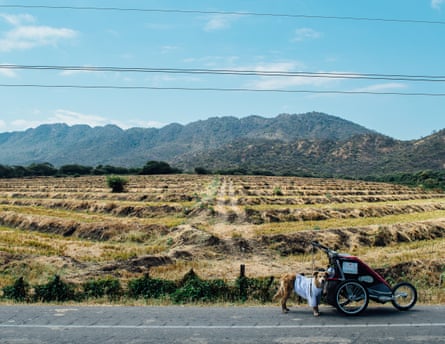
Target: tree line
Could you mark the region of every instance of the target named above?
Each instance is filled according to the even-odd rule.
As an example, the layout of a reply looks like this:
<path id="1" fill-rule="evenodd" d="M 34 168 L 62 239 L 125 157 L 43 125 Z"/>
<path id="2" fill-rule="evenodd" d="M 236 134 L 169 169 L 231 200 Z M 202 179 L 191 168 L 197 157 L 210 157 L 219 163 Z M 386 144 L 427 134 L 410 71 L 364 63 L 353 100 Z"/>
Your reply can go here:
<path id="1" fill-rule="evenodd" d="M 0 165 L 0 178 L 19 178 L 30 177 L 53 176 L 57 177 L 68 176 L 107 175 L 137 175 L 166 174 L 179 174 L 184 172 L 181 169 L 170 166 L 167 162 L 150 160 L 143 167 L 135 168 L 118 167 L 109 165 L 99 165 L 95 167 L 86 166 L 75 164 L 64 165 L 58 168 L 50 163 L 34 163 L 28 166 L 14 166 Z M 359 179 L 370 181 L 386 182 L 405 185 L 415 187 L 422 187 L 426 189 L 432 189 L 445 190 L 445 170 L 423 170 L 413 173 L 398 173 L 367 176 Z M 350 179 L 356 179 L 349 176 L 328 176 L 322 173 L 318 175 L 311 173 L 305 173 L 297 171 L 290 173 L 275 174 L 274 172 L 266 170 L 252 170 L 242 167 L 218 171 L 214 172 L 203 167 L 196 167 L 193 173 L 200 174 L 241 175 L 263 175 L 272 176 L 277 175 L 303 177 L 337 178 Z"/>
<path id="2" fill-rule="evenodd" d="M 155 174 L 171 174 L 182 173 L 182 170 L 172 167 L 167 163 L 162 161 L 148 161 L 142 168 L 133 168 L 119 167 L 108 165 L 99 165 L 95 167 L 73 164 L 63 165 L 58 168 L 50 163 L 34 163 L 28 166 L 10 166 L 0 165 L 0 178 L 19 178 L 30 177 L 53 176 L 75 176 L 98 175 L 108 175 L 112 174 L 127 175 L 133 175 L 138 174 L 142 175 Z"/>
<path id="3" fill-rule="evenodd" d="M 380 176 L 372 177 L 365 178 L 370 181 L 388 182 L 391 183 L 399 184 L 416 187 L 421 187 L 427 189 L 436 189 L 445 190 L 445 170 L 425 170 L 415 173 L 397 173 L 389 175 Z"/>

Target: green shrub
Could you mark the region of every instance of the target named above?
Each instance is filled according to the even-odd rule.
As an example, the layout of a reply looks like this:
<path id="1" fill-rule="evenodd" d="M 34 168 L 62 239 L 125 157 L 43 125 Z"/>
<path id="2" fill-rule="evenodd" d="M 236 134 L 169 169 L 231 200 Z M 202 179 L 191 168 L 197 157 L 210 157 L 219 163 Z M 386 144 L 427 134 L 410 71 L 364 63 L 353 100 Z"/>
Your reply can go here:
<path id="1" fill-rule="evenodd" d="M 34 289 L 35 290 L 34 299 L 35 301 L 48 302 L 54 301 L 61 302 L 71 300 L 75 300 L 75 292 L 74 285 L 62 281 L 58 275 L 55 275 L 53 279 L 44 285 L 35 286 Z"/>
<path id="2" fill-rule="evenodd" d="M 272 300 L 271 290 L 271 286 L 275 277 L 263 278 L 250 278 L 243 276 L 242 277 L 238 277 L 235 283 L 239 294 L 238 294 L 240 301 L 245 301 L 249 298 L 255 300 L 259 300 L 262 302 L 266 302 Z"/>
<path id="3" fill-rule="evenodd" d="M 183 172 L 179 169 L 171 167 L 167 162 L 161 161 L 148 161 L 143 167 L 141 171 L 140 170 L 140 174 L 144 175 L 165 174 L 174 174 L 181 173 Z"/>
<path id="4" fill-rule="evenodd" d="M 150 278 L 148 274 L 147 274 L 142 277 L 137 279 L 130 280 L 128 284 L 128 292 L 130 297 L 137 298 L 141 297 L 146 298 L 159 298 L 165 296 L 174 292 L 177 287 L 176 283 L 171 281 L 153 278 Z"/>
<path id="5" fill-rule="evenodd" d="M 106 296 L 111 300 L 116 300 L 122 295 L 123 291 L 121 284 L 119 280 L 114 278 L 102 278 L 104 279 L 92 280 L 87 281 L 83 284 L 84 298 L 100 298 Z"/>
<path id="6" fill-rule="evenodd" d="M 209 170 L 203 167 L 195 167 L 195 169 L 194 169 L 196 174 L 201 175 L 208 175 L 213 173 Z"/>
<path id="7" fill-rule="evenodd" d="M 184 276 L 180 284 L 180 288 L 178 289 L 171 295 L 173 302 L 178 303 L 198 302 L 199 301 L 203 302 L 216 301 L 222 301 L 233 300 L 233 291 L 222 279 L 210 280 L 202 280 L 192 269 Z"/>
<path id="8" fill-rule="evenodd" d="M 128 180 L 125 178 L 119 176 L 115 176 L 113 175 L 111 176 L 107 176 L 107 184 L 112 190 L 112 192 L 117 193 L 122 192 L 125 190 L 125 186 L 128 184 Z"/>
<path id="9" fill-rule="evenodd" d="M 273 191 L 273 195 L 276 196 L 282 196 L 284 195 L 280 187 L 275 187 Z"/>
<path id="10" fill-rule="evenodd" d="M 15 281 L 13 285 L 3 287 L 3 294 L 5 298 L 14 300 L 20 302 L 22 302 L 26 300 L 28 295 L 29 285 L 28 283 L 24 281 L 23 277 L 20 277 Z"/>

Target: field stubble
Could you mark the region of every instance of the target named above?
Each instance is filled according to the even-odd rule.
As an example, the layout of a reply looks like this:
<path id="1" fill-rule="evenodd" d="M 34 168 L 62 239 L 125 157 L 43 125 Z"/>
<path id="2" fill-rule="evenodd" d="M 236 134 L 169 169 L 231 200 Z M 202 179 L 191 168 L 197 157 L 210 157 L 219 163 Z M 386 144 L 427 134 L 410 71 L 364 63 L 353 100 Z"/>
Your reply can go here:
<path id="1" fill-rule="evenodd" d="M 253 277 L 278 276 L 286 271 L 309 272 L 315 267 L 326 267 L 327 259 L 321 252 L 311 252 L 310 241 L 317 240 L 334 249 L 357 255 L 392 281 L 406 279 L 418 285 L 422 302 L 445 302 L 445 285 L 439 285 L 445 270 L 445 194 L 389 184 L 328 179 L 283 177 L 168 175 L 164 176 L 131 176 L 125 193 L 111 193 L 103 177 L 13 179 L 0 180 L 0 281 L 1 288 L 21 276 L 32 284 L 44 283 L 56 273 L 68 281 L 81 282 L 93 278 L 112 276 L 124 280 L 141 276 L 149 271 L 151 276 L 176 280 L 192 268 L 203 278 L 218 278 L 233 280 L 238 276 L 240 264 L 245 264 L 247 275 Z"/>

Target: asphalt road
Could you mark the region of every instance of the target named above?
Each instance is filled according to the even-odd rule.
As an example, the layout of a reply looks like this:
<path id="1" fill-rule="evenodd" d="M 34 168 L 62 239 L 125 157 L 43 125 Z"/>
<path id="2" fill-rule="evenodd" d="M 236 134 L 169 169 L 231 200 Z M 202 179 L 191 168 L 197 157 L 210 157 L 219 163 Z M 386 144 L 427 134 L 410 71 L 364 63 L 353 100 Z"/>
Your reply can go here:
<path id="1" fill-rule="evenodd" d="M 351 317 L 341 316 L 335 309 L 326 306 L 321 308 L 322 316 L 315 319 L 308 307 L 292 307 L 291 312 L 283 315 L 278 307 L 207 307 L 175 306 L 153 307 L 87 306 L 11 306 L 0 305 L 0 343 L 77 343 L 81 344 L 98 343 L 232 343 L 284 343 L 323 343 L 336 344 L 359 343 L 445 343 L 445 306 L 417 306 L 406 312 L 400 312 L 389 306 L 378 306 L 370 305 L 362 315 Z"/>

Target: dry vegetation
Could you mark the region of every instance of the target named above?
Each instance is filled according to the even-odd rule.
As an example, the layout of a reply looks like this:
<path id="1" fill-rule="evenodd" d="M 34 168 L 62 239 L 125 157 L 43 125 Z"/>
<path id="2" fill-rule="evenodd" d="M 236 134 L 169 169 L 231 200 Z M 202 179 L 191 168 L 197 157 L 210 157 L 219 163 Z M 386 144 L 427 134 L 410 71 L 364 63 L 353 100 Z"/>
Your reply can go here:
<path id="1" fill-rule="evenodd" d="M 0 288 L 22 276 L 31 284 L 46 283 L 51 276 L 58 274 L 68 281 L 81 282 L 91 278 L 114 276 L 123 281 L 140 276 L 149 270 L 151 275 L 167 279 L 179 279 L 192 267 L 203 278 L 236 279 L 240 264 L 245 264 L 247 275 L 253 277 L 277 276 L 286 271 L 310 271 L 313 266 L 326 267 L 326 257 L 320 252 L 311 255 L 310 240 L 317 240 L 332 248 L 357 255 L 393 282 L 403 277 L 417 285 L 423 302 L 445 302 L 445 284 L 439 285 L 445 266 L 445 194 L 381 183 L 287 177 L 221 176 L 169 175 L 165 176 L 131 176 L 125 193 L 111 193 L 103 177 L 14 179 L 0 179 Z"/>

